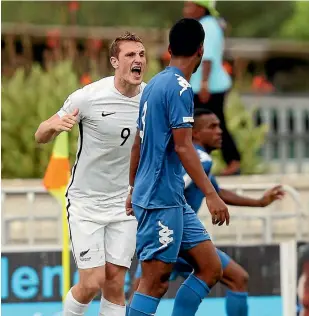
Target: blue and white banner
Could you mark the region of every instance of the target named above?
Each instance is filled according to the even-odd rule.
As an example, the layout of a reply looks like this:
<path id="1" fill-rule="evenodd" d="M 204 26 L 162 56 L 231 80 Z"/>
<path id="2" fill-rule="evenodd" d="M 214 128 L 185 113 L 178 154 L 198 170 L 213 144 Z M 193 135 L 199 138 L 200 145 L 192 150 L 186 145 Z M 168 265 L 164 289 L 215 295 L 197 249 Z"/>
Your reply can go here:
<path id="1" fill-rule="evenodd" d="M 38 252 L 2 253 L 1 262 L 1 284 L 2 316 L 20 315 L 25 316 L 60 316 L 62 307 L 61 299 L 62 295 L 61 281 L 62 277 L 61 254 L 60 250 L 51 252 Z M 250 295 L 249 302 L 249 316 L 282 316 L 282 306 L 280 290 L 280 257 L 279 244 L 270 246 L 224 247 L 220 249 L 226 252 L 249 272 L 250 276 L 249 291 Z M 225 305 L 224 301 L 225 289 L 222 285 L 217 285 L 212 291 L 210 297 L 204 300 L 199 309 L 197 316 L 213 315 L 220 316 L 225 316 Z M 171 315 L 174 295 L 183 280 L 179 279 L 170 283 L 170 289 L 160 304 L 157 315 L 162 316 Z M 125 293 L 128 298 L 131 293 L 131 284 L 138 261 L 133 260 L 132 267 L 126 277 Z M 99 296 L 89 307 L 86 316 L 98 315 L 99 301 Z M 73 284 L 78 281 L 78 274 L 72 258 L 71 280 Z"/>

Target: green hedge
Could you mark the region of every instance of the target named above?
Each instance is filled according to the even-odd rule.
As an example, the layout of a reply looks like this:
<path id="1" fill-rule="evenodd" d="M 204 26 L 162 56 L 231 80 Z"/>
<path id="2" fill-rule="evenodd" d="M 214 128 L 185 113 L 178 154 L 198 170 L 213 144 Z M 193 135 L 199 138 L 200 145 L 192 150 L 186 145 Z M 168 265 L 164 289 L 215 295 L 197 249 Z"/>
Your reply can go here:
<path id="1" fill-rule="evenodd" d="M 64 62 L 57 65 L 48 74 L 37 65 L 33 66 L 31 73 L 26 75 L 23 69 L 19 69 L 11 79 L 2 78 L 2 140 L 1 144 L 2 156 L 2 178 L 39 178 L 43 177 L 52 149 L 52 144 L 44 145 L 37 145 L 34 139 L 34 134 L 41 121 L 46 119 L 58 111 L 69 94 L 81 86 L 70 62 Z M 230 104 L 227 108 L 227 114 L 230 128 L 235 137 L 242 155 L 242 165 L 243 173 L 258 173 L 263 171 L 258 151 L 263 142 L 266 129 L 265 126 L 255 128 L 252 123 L 251 114 L 246 111 L 234 92 L 230 97 Z M 70 161 L 74 162 L 76 150 L 76 140 L 79 128 L 75 127 L 69 137 L 70 141 Z M 148 79 L 159 70 L 159 66 L 153 61 L 149 63 L 149 70 L 146 78 Z M 224 165 L 219 153 L 214 153 L 216 171 L 222 169 Z"/>
<path id="2" fill-rule="evenodd" d="M 46 119 L 57 112 L 64 102 L 69 94 L 79 87 L 79 82 L 69 62 L 64 62 L 56 66 L 48 73 L 43 70 L 40 66 L 35 65 L 29 75 L 26 75 L 23 69 L 19 69 L 11 79 L 3 79 L 2 86 L 2 140 L 1 144 L 2 156 L 2 178 L 41 178 L 43 175 L 51 154 L 52 144 L 44 145 L 37 145 L 34 139 L 34 134 L 41 121 Z M 74 159 L 76 147 L 76 135 L 79 133 L 75 127 L 74 130 L 70 135 L 70 149 L 71 159 Z"/>
<path id="3" fill-rule="evenodd" d="M 260 154 L 261 147 L 264 143 L 268 127 L 264 124 L 256 127 L 253 120 L 253 115 L 256 110 L 249 111 L 246 109 L 237 92 L 233 91 L 229 96 L 225 111 L 227 125 L 236 143 L 241 156 L 241 174 L 260 174 L 266 172 L 267 167 Z M 220 151 L 213 152 L 214 164 L 214 173 L 218 173 L 223 170 L 225 165 Z"/>

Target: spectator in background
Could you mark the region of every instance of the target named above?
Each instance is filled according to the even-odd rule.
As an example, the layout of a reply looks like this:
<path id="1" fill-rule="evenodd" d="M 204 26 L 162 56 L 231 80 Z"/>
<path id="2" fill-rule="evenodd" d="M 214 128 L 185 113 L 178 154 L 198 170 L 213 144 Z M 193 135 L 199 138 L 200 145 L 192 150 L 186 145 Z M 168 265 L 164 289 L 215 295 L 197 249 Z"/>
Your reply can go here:
<path id="1" fill-rule="evenodd" d="M 197 19 L 202 24 L 205 31 L 205 37 L 203 61 L 197 71 L 191 77 L 191 83 L 194 95 L 195 108 L 206 108 L 216 114 L 221 121 L 222 137 L 222 151 L 223 157 L 227 165 L 226 169 L 222 173 L 222 175 L 232 175 L 240 173 L 240 155 L 234 141 L 227 128 L 225 120 L 224 109 L 225 98 L 232 85 L 232 81 L 230 77 L 223 66 L 224 38 L 224 31 L 218 17 L 218 13 L 214 7 L 214 1 L 200 1 L 186 1 L 183 10 L 184 17 L 189 17 Z"/>

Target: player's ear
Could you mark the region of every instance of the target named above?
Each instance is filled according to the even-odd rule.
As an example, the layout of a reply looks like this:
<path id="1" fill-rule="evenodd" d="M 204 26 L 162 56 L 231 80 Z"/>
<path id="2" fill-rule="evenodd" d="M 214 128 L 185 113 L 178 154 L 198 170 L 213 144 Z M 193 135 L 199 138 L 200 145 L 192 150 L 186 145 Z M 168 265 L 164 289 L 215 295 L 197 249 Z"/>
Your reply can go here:
<path id="1" fill-rule="evenodd" d="M 171 49 L 169 44 L 168 49 L 168 51 L 171 56 L 172 56 L 172 54 Z"/>
<path id="2" fill-rule="evenodd" d="M 117 69 L 119 65 L 119 62 L 117 58 L 115 57 L 111 57 L 110 60 L 111 64 L 114 69 Z"/>
<path id="3" fill-rule="evenodd" d="M 198 52 L 198 57 L 202 57 L 204 52 L 204 47 L 202 43 L 199 48 L 197 54 Z"/>

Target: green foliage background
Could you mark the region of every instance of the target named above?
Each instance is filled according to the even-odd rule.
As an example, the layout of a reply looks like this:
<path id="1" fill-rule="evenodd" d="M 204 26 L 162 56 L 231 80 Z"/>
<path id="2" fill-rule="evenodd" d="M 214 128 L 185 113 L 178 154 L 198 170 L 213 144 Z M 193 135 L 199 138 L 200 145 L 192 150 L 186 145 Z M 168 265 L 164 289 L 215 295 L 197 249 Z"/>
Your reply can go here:
<path id="1" fill-rule="evenodd" d="M 2 160 L 2 178 L 42 178 L 46 169 L 50 156 L 53 144 L 37 145 L 34 139 L 34 133 L 41 122 L 56 113 L 70 93 L 79 88 L 80 84 L 70 62 L 58 63 L 48 74 L 37 65 L 33 66 L 31 73 L 26 76 L 23 69 L 19 69 L 11 79 L 2 79 L 2 127 L 2 140 L 1 144 Z M 266 130 L 265 126 L 259 127 L 254 127 L 250 113 L 245 110 L 236 93 L 231 93 L 227 110 L 227 115 L 230 129 L 235 137 L 242 155 L 242 165 L 243 173 L 259 173 L 263 171 L 258 151 L 264 140 Z M 76 141 L 78 134 L 78 130 L 76 126 L 69 135 L 71 165 L 74 161 L 76 152 Z M 149 63 L 146 81 L 160 70 L 159 66 L 154 60 Z M 220 170 L 225 166 L 219 153 L 214 153 L 216 171 Z"/>
<path id="2" fill-rule="evenodd" d="M 263 146 L 268 129 L 267 125 L 263 124 L 259 126 L 255 126 L 253 119 L 254 110 L 250 111 L 247 110 L 241 100 L 239 95 L 236 91 L 232 91 L 229 95 L 225 110 L 226 119 L 228 127 L 234 138 L 241 156 L 241 174 L 260 174 L 267 171 L 267 167 L 260 154 L 261 147 Z M 220 151 L 217 151 L 212 154 L 214 159 L 214 173 L 219 173 L 224 168 L 225 164 Z"/>
<path id="3" fill-rule="evenodd" d="M 221 15 L 229 22 L 232 27 L 230 36 L 239 37 L 280 37 L 304 40 L 309 39 L 309 29 L 306 24 L 309 11 L 309 2 L 305 1 L 217 1 L 217 7 Z M 78 25 L 89 26 L 115 26 L 166 27 L 170 27 L 172 23 L 182 16 L 183 1 L 80 1 L 80 6 L 76 16 L 76 21 Z M 49 25 L 58 24 L 69 24 L 71 20 L 68 8 L 68 1 L 2 1 L 2 22 L 30 22 L 36 24 L 45 24 Z"/>
<path id="4" fill-rule="evenodd" d="M 69 62 L 65 62 L 58 65 L 49 73 L 43 71 L 40 66 L 34 65 L 30 75 L 26 76 L 23 69 L 19 69 L 11 79 L 3 79 L 1 99 L 2 103 L 1 111 L 2 117 L 1 131 L 2 139 L 1 145 L 2 159 L 2 178 L 41 178 L 44 173 L 51 154 L 52 144 L 42 145 L 35 144 L 34 133 L 41 122 L 56 113 L 64 102 L 68 95 L 79 87 L 79 82 Z M 78 133 L 77 127 L 70 135 L 70 147 L 71 159 L 74 159 L 76 148 L 76 136 Z"/>

